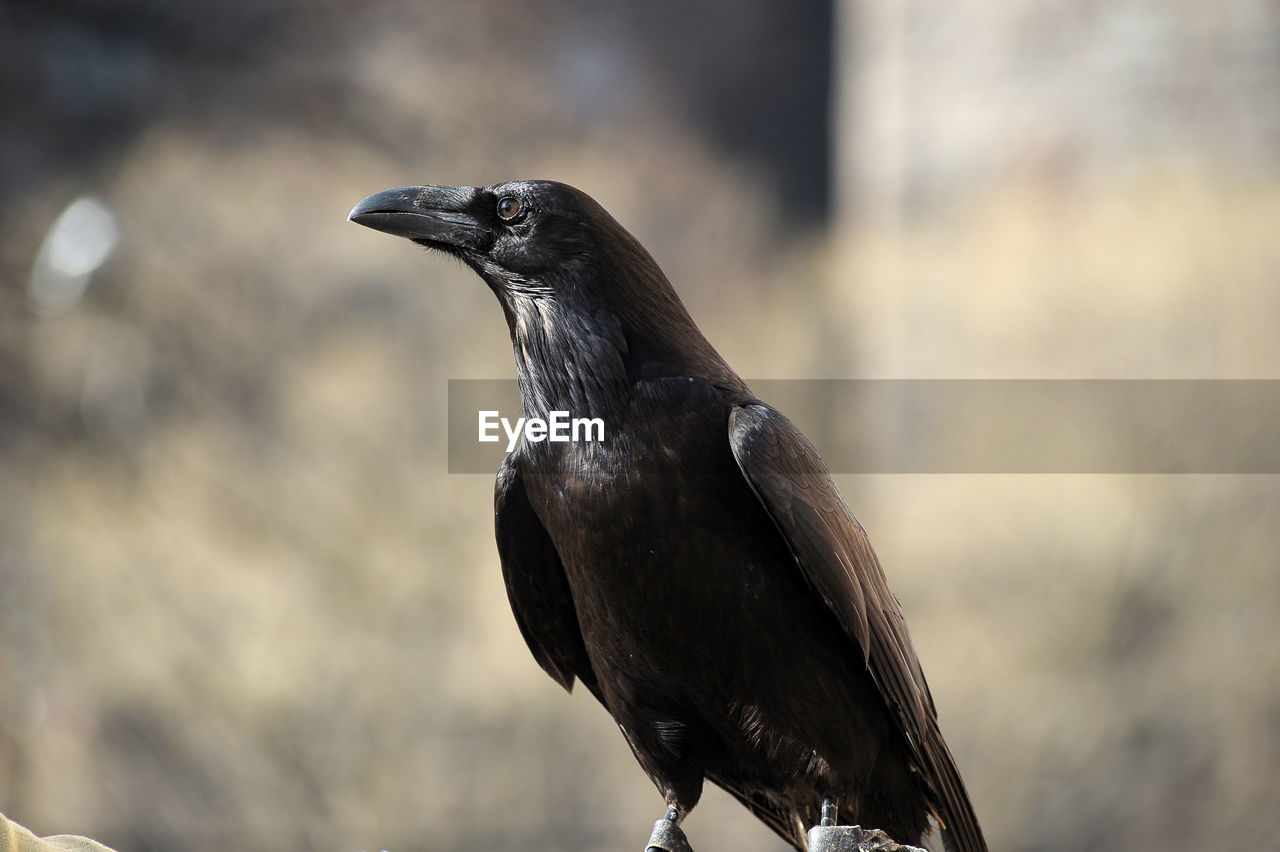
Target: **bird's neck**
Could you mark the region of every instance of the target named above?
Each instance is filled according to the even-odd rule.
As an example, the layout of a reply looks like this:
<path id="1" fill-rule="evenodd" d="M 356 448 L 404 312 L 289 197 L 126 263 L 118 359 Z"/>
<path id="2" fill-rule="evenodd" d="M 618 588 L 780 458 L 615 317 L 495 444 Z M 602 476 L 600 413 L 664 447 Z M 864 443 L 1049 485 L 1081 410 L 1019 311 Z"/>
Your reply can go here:
<path id="1" fill-rule="evenodd" d="M 596 417 L 625 416 L 630 410 L 639 381 L 679 376 L 703 379 L 716 386 L 747 392 L 746 387 L 702 334 L 661 272 L 649 261 L 635 264 L 628 275 L 608 267 L 596 270 L 597 279 L 614 283 L 584 298 L 575 281 L 559 281 L 550 286 L 499 291 L 511 334 L 525 416 L 545 418 L 553 411 L 567 411 L 573 416 Z"/>
<path id="2" fill-rule="evenodd" d="M 625 408 L 628 389 L 627 342 L 617 319 L 608 313 L 587 314 L 565 309 L 558 301 L 533 297 L 518 297 L 508 313 L 524 416 L 546 419 L 552 411 L 566 411 L 575 417 L 600 417 L 621 412 Z"/>

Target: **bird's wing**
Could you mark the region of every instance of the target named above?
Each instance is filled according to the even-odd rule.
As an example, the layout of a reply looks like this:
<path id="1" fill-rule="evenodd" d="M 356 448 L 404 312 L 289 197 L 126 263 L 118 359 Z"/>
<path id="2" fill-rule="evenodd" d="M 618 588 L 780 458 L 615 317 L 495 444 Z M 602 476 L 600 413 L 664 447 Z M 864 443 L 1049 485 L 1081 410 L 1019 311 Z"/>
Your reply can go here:
<path id="1" fill-rule="evenodd" d="M 914 705 L 925 690 L 896 600 L 891 594 L 865 532 L 843 500 L 816 449 L 788 418 L 762 403 L 753 403 L 733 408 L 729 423 L 731 449 L 746 479 L 783 536 L 810 585 L 832 611 L 873 670 L 884 667 L 890 683 L 882 684 L 888 698 Z M 902 696 L 893 694 L 898 683 Z"/>
<path id="2" fill-rule="evenodd" d="M 559 556 L 550 538 L 529 502 L 515 453 L 506 457 L 498 473 L 495 491 L 495 516 L 496 538 L 508 597 L 519 628 L 531 652 L 541 667 L 566 690 L 571 691 L 576 676 L 599 698 L 598 685 L 586 651 L 567 579 Z"/>
<path id="3" fill-rule="evenodd" d="M 887 704 L 894 710 L 902 731 L 926 778 L 936 779 L 935 803 L 940 809 L 939 818 L 962 838 L 981 836 L 965 789 L 937 726 L 935 707 L 911 641 L 899 603 L 891 592 L 866 533 L 844 501 L 816 449 L 787 417 L 758 401 L 733 408 L 729 421 L 730 444 L 740 469 L 784 537 L 808 583 L 838 619 L 846 634 L 854 641 Z M 961 848 L 981 848 L 966 843 Z"/>

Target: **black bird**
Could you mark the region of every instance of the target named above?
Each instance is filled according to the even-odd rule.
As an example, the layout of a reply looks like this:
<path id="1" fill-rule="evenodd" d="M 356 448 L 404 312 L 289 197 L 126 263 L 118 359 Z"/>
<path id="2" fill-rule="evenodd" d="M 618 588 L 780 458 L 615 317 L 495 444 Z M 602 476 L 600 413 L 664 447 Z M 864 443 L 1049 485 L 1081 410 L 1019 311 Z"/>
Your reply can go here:
<path id="1" fill-rule="evenodd" d="M 936 818 L 948 851 L 977 852 L 987 847 L 960 776 L 939 730 L 935 708 L 901 612 L 863 529 L 850 511 L 814 447 L 788 418 L 759 400 L 704 338 L 651 255 L 593 199 L 571 186 L 549 181 L 516 181 L 488 187 L 420 186 L 389 190 L 362 200 L 349 220 L 455 256 L 479 274 L 497 296 L 510 329 L 524 416 L 547 419 L 554 410 L 605 421 L 605 441 L 525 442 L 504 459 L 496 483 L 496 537 L 509 599 L 522 634 L 539 665 L 567 690 L 579 679 L 613 716 L 677 822 L 698 802 L 705 778 L 723 787 L 798 850 L 828 797 L 854 822 L 883 830 L 899 842 L 917 843 Z"/>

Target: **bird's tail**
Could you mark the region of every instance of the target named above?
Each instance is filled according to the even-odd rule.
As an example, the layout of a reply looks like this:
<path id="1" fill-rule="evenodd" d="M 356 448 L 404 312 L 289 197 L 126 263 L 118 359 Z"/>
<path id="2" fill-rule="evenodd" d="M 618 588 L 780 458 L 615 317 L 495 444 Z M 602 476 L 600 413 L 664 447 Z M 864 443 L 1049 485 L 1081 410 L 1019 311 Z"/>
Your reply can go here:
<path id="1" fill-rule="evenodd" d="M 708 778 L 733 796 L 755 816 L 799 852 L 807 852 L 806 832 L 808 827 L 796 817 L 793 808 L 775 801 L 759 791 L 749 791 L 727 782 L 713 774 L 709 774 Z"/>
<path id="2" fill-rule="evenodd" d="M 926 760 L 932 763 L 930 776 L 937 781 L 933 792 L 934 815 L 942 827 L 942 838 L 946 852 L 987 852 L 987 845 L 966 789 L 954 761 L 942 737 L 938 735 L 929 738 L 926 747 Z"/>

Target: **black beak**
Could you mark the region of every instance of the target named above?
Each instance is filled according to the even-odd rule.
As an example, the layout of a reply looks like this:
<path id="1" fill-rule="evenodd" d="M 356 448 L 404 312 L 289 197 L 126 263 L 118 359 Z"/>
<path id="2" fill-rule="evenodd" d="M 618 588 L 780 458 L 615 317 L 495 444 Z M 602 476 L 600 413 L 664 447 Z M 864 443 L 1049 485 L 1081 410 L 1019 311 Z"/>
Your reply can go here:
<path id="1" fill-rule="evenodd" d="M 348 215 L 349 221 L 435 248 L 481 250 L 491 241 L 491 235 L 469 211 L 477 191 L 474 187 L 416 186 L 388 190 L 374 194 L 358 203 Z"/>

